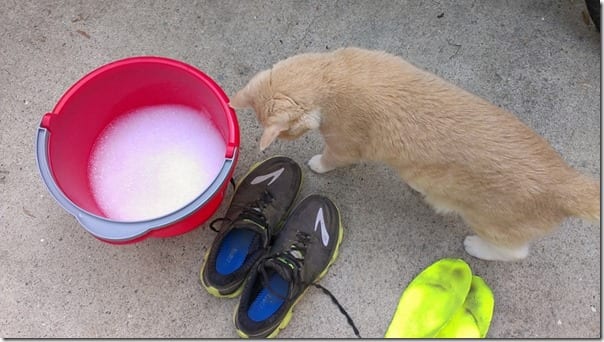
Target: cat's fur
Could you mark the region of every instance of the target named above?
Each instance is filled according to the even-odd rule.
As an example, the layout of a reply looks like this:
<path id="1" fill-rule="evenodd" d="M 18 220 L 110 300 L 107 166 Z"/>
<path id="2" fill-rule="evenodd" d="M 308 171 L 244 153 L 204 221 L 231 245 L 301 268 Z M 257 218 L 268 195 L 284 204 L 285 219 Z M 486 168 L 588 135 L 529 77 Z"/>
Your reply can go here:
<path id="1" fill-rule="evenodd" d="M 399 57 L 384 52 L 347 48 L 328 53 L 311 53 L 298 55 L 279 62 L 270 69 L 260 72 L 232 98 L 231 105 L 236 108 L 252 107 L 264 129 L 259 148 L 264 149 L 277 138 L 294 139 L 312 129 L 319 129 L 325 141 L 323 153 L 310 158 L 309 165 L 313 171 L 321 173 L 362 160 L 384 162 L 397 170 L 404 181 L 425 196 L 425 200 L 441 213 L 457 212 L 477 234 L 466 238 L 463 245 L 469 254 L 486 260 L 513 260 L 528 256 L 528 242 L 547 233 L 567 217 L 574 216 L 594 220 L 600 219 L 600 183 L 580 174 L 565 163 L 546 141 L 510 113 L 433 75 L 410 64 Z"/>

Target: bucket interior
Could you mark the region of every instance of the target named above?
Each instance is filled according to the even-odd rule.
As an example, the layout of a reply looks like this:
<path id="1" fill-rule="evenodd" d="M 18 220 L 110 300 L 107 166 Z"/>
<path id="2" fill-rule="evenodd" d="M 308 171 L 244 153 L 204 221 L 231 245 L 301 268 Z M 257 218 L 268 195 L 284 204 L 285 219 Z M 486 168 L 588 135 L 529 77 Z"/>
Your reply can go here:
<path id="1" fill-rule="evenodd" d="M 143 107 L 170 104 L 184 105 L 199 111 L 201 115 L 208 115 L 224 139 L 227 146 L 227 157 L 235 140 L 233 136 L 233 127 L 234 113 L 228 108 L 226 97 L 217 85 L 199 71 L 181 63 L 152 57 L 146 58 L 142 57 L 113 63 L 94 71 L 75 84 L 61 99 L 53 111 L 45 117 L 41 126 L 49 130 L 47 157 L 55 182 L 68 199 L 80 208 L 92 214 L 105 217 L 95 200 L 90 187 L 88 168 L 91 154 L 96 140 L 110 122 L 118 117 Z"/>

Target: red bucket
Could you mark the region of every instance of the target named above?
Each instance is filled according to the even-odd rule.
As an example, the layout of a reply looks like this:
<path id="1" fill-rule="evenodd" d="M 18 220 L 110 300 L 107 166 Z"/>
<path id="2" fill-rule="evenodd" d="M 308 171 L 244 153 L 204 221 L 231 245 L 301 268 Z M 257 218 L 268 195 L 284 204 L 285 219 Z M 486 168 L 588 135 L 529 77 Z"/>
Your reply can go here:
<path id="1" fill-rule="evenodd" d="M 107 242 L 119 244 L 137 242 L 149 237 L 163 238 L 182 234 L 199 226 L 216 212 L 223 199 L 225 191 L 236 165 L 240 140 L 236 112 L 228 106 L 229 100 L 221 88 L 209 77 L 199 70 L 182 62 L 161 57 L 133 57 L 114 62 L 98 68 L 81 79 L 64 94 L 51 113 L 44 115 L 37 133 L 36 150 L 38 166 L 42 177 L 51 194 L 66 211 L 73 215 L 86 230 L 99 239 Z M 202 192 L 189 204 L 164 216 L 143 221 L 127 222 L 112 220 L 105 215 L 95 200 L 90 187 L 88 167 L 94 143 L 108 124 L 116 118 L 139 108 L 166 104 L 183 105 L 209 115 L 224 140 L 226 147 L 224 162 L 218 175 L 206 190 Z"/>

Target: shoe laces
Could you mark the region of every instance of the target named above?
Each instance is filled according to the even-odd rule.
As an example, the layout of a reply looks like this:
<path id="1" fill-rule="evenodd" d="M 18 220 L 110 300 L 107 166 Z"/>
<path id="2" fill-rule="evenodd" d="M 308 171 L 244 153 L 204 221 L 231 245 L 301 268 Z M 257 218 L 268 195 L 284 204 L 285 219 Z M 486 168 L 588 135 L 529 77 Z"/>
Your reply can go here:
<path id="1" fill-rule="evenodd" d="M 298 231 L 296 234 L 296 240 L 290 245 L 289 249 L 270 256 L 261 261 L 259 265 L 259 269 L 263 286 L 267 288 L 271 293 L 284 300 L 290 299 L 295 295 L 293 290 L 297 284 L 305 285 L 301 280 L 301 273 L 307 248 L 311 238 L 309 234 Z M 272 268 L 278 268 L 282 271 L 278 273 L 290 284 L 290 289 L 286 298 L 271 288 L 269 281 L 269 276 L 266 265 L 270 260 L 276 260 L 280 262 L 276 263 L 271 261 Z"/>
<path id="2" fill-rule="evenodd" d="M 216 222 L 227 221 L 231 221 L 229 222 L 247 220 L 255 223 L 266 230 L 270 229 L 269 228 L 264 211 L 269 204 L 272 203 L 275 198 L 273 194 L 266 188 L 260 195 L 260 198 L 244 205 L 232 204 L 236 207 L 242 209 L 236 219 L 232 220 L 226 217 L 218 218 L 212 221 L 209 226 L 213 231 L 217 232 L 219 231 L 215 226 Z"/>
<path id="3" fill-rule="evenodd" d="M 269 204 L 273 202 L 274 198 L 275 198 L 271 192 L 266 189 L 261 193 L 260 198 L 246 205 L 241 207 L 242 209 L 241 213 L 238 216 L 237 220 L 243 220 L 245 219 L 250 220 L 266 228 L 267 224 L 266 216 L 264 215 L 264 211 Z"/>
<path id="4" fill-rule="evenodd" d="M 258 270 L 260 271 L 262 286 L 277 297 L 283 300 L 293 299 L 294 294 L 294 290 L 297 284 L 301 284 L 305 287 L 310 284 L 321 290 L 325 294 L 329 296 L 333 303 L 337 306 L 339 310 L 346 318 L 348 324 L 352 327 L 353 331 L 358 338 L 362 338 L 357 327 L 348 313 L 331 292 L 323 286 L 316 283 L 306 283 L 301 280 L 301 272 L 305 257 L 308 247 L 311 242 L 311 236 L 306 233 L 298 231 L 296 234 L 296 240 L 291 244 L 289 249 L 274 255 L 267 257 L 259 262 Z M 271 287 L 269 279 L 269 273 L 265 264 L 270 260 L 276 260 L 281 261 L 278 263 L 271 263 L 272 268 L 278 268 L 282 270 L 279 274 L 290 284 L 289 290 L 287 294 L 287 298 L 283 296 Z"/>

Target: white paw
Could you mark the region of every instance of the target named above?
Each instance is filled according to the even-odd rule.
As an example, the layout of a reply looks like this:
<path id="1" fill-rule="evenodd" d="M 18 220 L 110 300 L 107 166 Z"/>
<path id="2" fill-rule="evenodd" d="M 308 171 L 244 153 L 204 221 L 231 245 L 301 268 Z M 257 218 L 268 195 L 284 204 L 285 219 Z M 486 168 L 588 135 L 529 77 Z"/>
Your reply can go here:
<path id="1" fill-rule="evenodd" d="M 329 168 L 324 165 L 322 161 L 322 154 L 319 154 L 314 156 L 308 161 L 308 165 L 312 171 L 313 171 L 320 174 L 323 173 L 333 170 L 333 168 Z"/>
<path id="2" fill-rule="evenodd" d="M 509 248 L 497 246 L 483 240 L 479 237 L 475 235 L 467 236 L 464 241 L 464 246 L 467 253 L 479 259 L 488 260 L 511 261 L 525 258 L 528 254 L 528 245 L 523 246 L 516 248 Z"/>
<path id="3" fill-rule="evenodd" d="M 464 241 L 464 247 L 467 253 L 477 258 L 487 260 L 496 260 L 493 256 L 488 247 L 481 238 L 475 235 L 467 236 Z"/>

